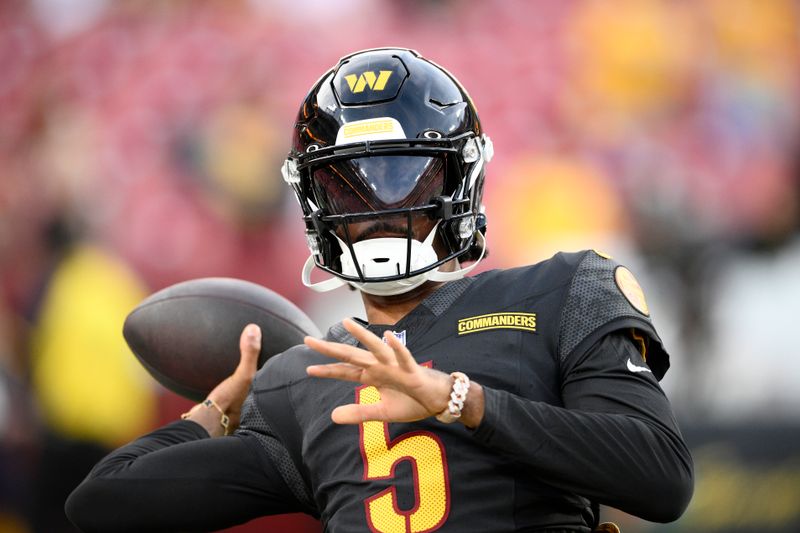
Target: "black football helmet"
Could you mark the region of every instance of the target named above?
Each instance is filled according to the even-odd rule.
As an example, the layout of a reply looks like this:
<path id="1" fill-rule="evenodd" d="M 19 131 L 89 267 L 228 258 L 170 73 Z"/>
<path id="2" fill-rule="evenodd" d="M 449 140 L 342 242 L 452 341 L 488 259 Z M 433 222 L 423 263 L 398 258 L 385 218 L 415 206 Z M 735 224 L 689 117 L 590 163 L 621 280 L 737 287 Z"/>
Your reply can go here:
<path id="1" fill-rule="evenodd" d="M 444 281 L 462 276 L 472 267 L 444 273 L 436 268 L 452 259 L 477 262 L 484 256 L 486 220 L 481 205 L 485 163 L 492 159 L 492 142 L 483 134 L 475 107 L 466 91 L 450 73 L 411 50 L 395 48 L 371 49 L 345 56 L 314 85 L 302 104 L 294 128 L 292 148 L 282 168 L 283 177 L 293 188 L 303 211 L 310 256 L 303 271 L 304 284 L 323 292 L 347 282 L 366 292 L 381 295 L 405 293 L 427 280 Z M 336 277 L 313 285 L 309 278 L 314 265 Z"/>

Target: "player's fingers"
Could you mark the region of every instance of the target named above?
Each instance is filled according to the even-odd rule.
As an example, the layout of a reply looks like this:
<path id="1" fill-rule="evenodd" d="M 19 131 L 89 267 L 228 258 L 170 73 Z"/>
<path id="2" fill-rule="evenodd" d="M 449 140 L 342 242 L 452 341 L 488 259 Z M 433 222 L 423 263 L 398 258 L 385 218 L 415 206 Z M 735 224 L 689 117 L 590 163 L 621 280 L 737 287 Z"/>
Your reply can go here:
<path id="1" fill-rule="evenodd" d="M 364 367 L 368 366 L 375 362 L 374 356 L 369 352 L 349 345 L 333 342 L 326 341 L 309 336 L 304 338 L 304 343 L 310 348 L 326 356 L 337 359 L 343 362 Z"/>
<path id="2" fill-rule="evenodd" d="M 332 378 L 346 381 L 361 382 L 363 371 L 361 367 L 356 366 L 346 363 L 333 363 L 329 364 L 308 366 L 306 370 L 308 375 L 321 378 Z"/>
<path id="3" fill-rule="evenodd" d="M 358 424 L 366 421 L 377 420 L 383 420 L 383 413 L 380 406 L 376 404 L 360 405 L 362 404 L 347 404 L 349 405 L 340 406 L 334 409 L 331 414 L 332 420 L 338 424 Z"/>
<path id="4" fill-rule="evenodd" d="M 255 375 L 257 368 L 259 354 L 261 346 L 261 332 L 260 327 L 255 324 L 248 324 L 243 330 L 240 339 L 240 361 L 234 374 L 250 379 Z"/>
<path id="5" fill-rule="evenodd" d="M 387 330 L 384 334 L 384 338 L 387 344 L 394 352 L 396 360 L 401 368 L 407 371 L 412 371 L 417 364 L 411 353 L 407 348 L 393 332 Z"/>
<path id="6" fill-rule="evenodd" d="M 342 321 L 343 326 L 349 332 L 367 349 L 374 354 L 379 361 L 386 364 L 390 364 L 390 350 L 387 350 L 386 344 L 377 336 L 352 319 L 347 318 Z"/>

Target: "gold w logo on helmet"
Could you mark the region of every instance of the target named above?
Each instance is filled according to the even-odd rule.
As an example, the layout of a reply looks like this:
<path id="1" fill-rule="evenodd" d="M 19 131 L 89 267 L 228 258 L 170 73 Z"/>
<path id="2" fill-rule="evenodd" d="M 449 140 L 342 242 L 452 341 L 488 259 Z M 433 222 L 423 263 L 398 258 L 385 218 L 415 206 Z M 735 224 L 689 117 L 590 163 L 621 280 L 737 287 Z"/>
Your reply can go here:
<path id="1" fill-rule="evenodd" d="M 381 70 L 377 75 L 372 71 L 366 71 L 359 75 L 351 74 L 344 77 L 347 82 L 350 89 L 353 93 L 360 93 L 364 91 L 366 87 L 374 91 L 380 91 L 384 89 L 392 73 L 392 70 Z"/>

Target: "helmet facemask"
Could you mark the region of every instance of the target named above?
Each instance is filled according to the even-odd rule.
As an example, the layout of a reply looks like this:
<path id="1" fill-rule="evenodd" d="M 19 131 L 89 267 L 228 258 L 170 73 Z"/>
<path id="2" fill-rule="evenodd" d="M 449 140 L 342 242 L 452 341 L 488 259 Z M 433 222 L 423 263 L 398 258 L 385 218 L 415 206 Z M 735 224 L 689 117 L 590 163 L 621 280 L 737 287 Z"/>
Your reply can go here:
<path id="1" fill-rule="evenodd" d="M 475 244 L 483 218 L 479 210 L 479 190 L 482 185 L 486 138 L 464 135 L 454 139 L 435 139 L 372 141 L 314 150 L 295 160 L 287 160 L 284 173 L 296 171 L 294 186 L 305 215 L 307 237 L 315 266 L 336 276 L 342 283 L 325 285 L 332 288 L 347 282 L 366 292 L 376 294 L 400 294 L 444 273 L 433 270 L 450 260 L 465 256 Z M 474 161 L 465 165 L 464 153 L 471 153 L 476 146 L 479 153 Z"/>

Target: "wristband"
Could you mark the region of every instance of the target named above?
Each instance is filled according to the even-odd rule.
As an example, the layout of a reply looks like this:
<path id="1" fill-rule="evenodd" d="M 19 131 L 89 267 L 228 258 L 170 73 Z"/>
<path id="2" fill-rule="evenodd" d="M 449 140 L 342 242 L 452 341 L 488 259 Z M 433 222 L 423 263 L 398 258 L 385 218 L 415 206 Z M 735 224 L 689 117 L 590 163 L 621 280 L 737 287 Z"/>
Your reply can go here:
<path id="1" fill-rule="evenodd" d="M 220 414 L 220 424 L 224 430 L 224 435 L 229 435 L 229 417 L 213 399 L 208 398 L 202 402 L 196 405 L 188 412 L 181 414 L 181 419 L 186 420 L 192 415 L 195 410 L 202 406 L 206 408 L 214 407 Z"/>
<path id="2" fill-rule="evenodd" d="M 470 384 L 468 376 L 460 372 L 454 372 L 450 374 L 454 381 L 447 408 L 436 415 L 436 419 L 444 423 L 451 423 L 456 421 L 460 416 L 469 390 Z"/>

